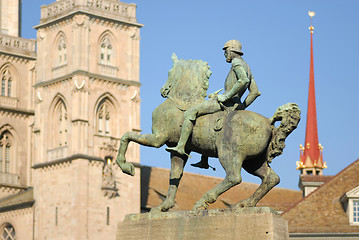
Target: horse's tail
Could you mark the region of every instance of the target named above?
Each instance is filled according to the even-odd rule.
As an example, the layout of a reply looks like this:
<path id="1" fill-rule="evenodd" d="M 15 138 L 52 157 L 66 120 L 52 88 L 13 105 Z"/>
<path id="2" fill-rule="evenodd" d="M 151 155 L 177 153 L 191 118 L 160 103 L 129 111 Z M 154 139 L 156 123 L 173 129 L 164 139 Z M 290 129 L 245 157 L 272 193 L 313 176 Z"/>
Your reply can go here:
<path id="1" fill-rule="evenodd" d="M 272 162 L 272 159 L 282 154 L 285 147 L 285 140 L 288 135 L 295 129 L 296 129 L 298 124 L 300 120 L 300 114 L 301 112 L 297 104 L 293 103 L 287 103 L 287 104 L 280 106 L 269 120 L 271 121 L 272 129 L 272 138 L 269 144 L 267 151 L 267 160 L 269 163 Z M 274 127 L 274 123 L 278 121 L 282 121 L 279 127 Z"/>

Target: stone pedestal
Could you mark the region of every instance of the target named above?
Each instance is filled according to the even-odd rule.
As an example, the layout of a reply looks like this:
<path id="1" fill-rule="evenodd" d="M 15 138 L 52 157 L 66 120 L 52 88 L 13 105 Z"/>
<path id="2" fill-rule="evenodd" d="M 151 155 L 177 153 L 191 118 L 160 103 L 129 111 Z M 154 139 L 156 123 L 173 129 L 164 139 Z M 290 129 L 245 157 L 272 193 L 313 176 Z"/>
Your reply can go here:
<path id="1" fill-rule="evenodd" d="M 117 236 L 117 240 L 141 240 L 145 239 L 162 240 L 224 240 L 233 240 L 237 239 L 250 240 L 276 240 L 289 239 L 287 222 L 278 214 L 269 208 L 265 207 L 261 208 L 243 208 L 237 211 L 220 209 L 214 210 L 196 211 L 173 212 L 154 214 L 141 214 L 127 215 L 124 222 L 118 224 Z"/>

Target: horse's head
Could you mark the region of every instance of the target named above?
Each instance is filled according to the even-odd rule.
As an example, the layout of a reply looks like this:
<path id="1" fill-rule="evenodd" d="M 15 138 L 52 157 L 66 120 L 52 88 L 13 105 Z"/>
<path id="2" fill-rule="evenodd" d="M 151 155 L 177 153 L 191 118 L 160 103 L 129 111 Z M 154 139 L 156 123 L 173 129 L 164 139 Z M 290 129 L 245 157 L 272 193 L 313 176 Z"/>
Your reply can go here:
<path id="1" fill-rule="evenodd" d="M 173 65 L 168 74 L 168 79 L 161 89 L 161 95 L 166 98 L 170 95 L 178 100 L 188 102 L 192 102 L 205 97 L 207 93 L 208 85 L 208 80 L 211 75 L 207 62 L 199 60 L 179 60 L 175 54 L 172 55 Z"/>

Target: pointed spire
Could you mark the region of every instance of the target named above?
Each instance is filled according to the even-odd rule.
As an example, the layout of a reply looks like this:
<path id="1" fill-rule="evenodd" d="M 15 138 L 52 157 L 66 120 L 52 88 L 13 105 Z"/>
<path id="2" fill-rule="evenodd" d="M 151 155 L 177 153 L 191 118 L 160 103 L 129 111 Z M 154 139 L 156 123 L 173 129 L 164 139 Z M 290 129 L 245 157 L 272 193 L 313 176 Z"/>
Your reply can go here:
<path id="1" fill-rule="evenodd" d="M 325 162 L 323 163 L 322 155 L 322 151 L 323 147 L 319 143 L 318 137 L 317 122 L 316 108 L 315 91 L 314 72 L 313 49 L 313 32 L 314 28 L 311 23 L 310 29 L 311 37 L 310 69 L 309 82 L 308 105 L 307 116 L 305 146 L 300 145 L 300 150 L 301 152 L 300 157 L 300 161 L 297 162 L 297 169 L 300 169 L 302 174 L 322 175 L 322 170 L 327 167 Z M 315 15 L 315 13 L 311 11 L 307 12 L 312 19 Z"/>

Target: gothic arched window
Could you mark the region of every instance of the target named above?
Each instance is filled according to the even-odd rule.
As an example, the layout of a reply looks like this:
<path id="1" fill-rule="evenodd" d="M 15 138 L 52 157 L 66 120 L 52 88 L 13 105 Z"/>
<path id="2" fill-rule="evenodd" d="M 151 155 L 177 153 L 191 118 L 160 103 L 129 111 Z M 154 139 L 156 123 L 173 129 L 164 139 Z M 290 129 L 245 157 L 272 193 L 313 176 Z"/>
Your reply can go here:
<path id="1" fill-rule="evenodd" d="M 58 41 L 57 48 L 57 65 L 63 65 L 67 63 L 67 50 L 66 43 L 63 36 L 61 36 Z"/>
<path id="2" fill-rule="evenodd" d="M 9 173 L 10 171 L 10 166 L 12 158 L 12 150 L 13 144 L 11 135 L 8 131 L 4 131 L 4 132 L 0 134 L 0 172 L 4 172 Z"/>
<path id="3" fill-rule="evenodd" d="M 98 111 L 97 117 L 98 127 L 98 134 L 101 135 L 108 136 L 112 133 L 111 132 L 110 126 L 111 128 L 110 122 L 111 112 L 111 108 L 108 102 L 106 101 L 105 101 L 99 106 Z"/>
<path id="4" fill-rule="evenodd" d="M 4 225 L 1 232 L 1 239 L 4 240 L 15 240 L 16 238 L 15 230 L 13 226 L 9 223 L 8 223 Z"/>
<path id="5" fill-rule="evenodd" d="M 55 107 L 54 111 L 53 124 L 53 131 L 54 135 L 55 147 L 67 146 L 67 136 L 68 130 L 67 132 L 68 126 L 68 118 L 66 106 L 62 100 L 59 100 Z"/>
<path id="6" fill-rule="evenodd" d="M 112 47 L 113 49 L 111 42 L 108 37 L 104 37 L 102 41 L 101 40 L 100 53 L 100 63 L 103 64 L 108 65 L 112 65 Z"/>
<path id="7" fill-rule="evenodd" d="M 7 67 L 1 71 L 1 95 L 4 96 L 12 97 L 13 96 L 12 92 L 13 84 L 13 79 L 10 71 L 8 67 Z"/>

